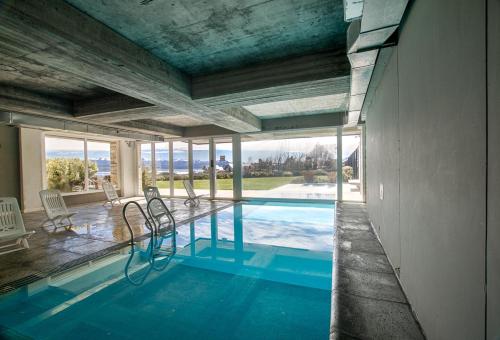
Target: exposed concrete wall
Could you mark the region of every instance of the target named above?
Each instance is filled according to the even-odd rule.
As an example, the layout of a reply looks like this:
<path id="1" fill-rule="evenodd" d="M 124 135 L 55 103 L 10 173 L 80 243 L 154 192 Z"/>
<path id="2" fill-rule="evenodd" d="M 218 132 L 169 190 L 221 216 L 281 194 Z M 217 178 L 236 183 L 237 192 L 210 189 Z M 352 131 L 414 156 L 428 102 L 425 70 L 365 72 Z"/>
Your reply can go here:
<path id="1" fill-rule="evenodd" d="M 19 164 L 19 133 L 17 128 L 4 126 L 0 126 L 0 197 L 16 197 L 20 202 L 20 187 Z"/>
<path id="2" fill-rule="evenodd" d="M 500 94 L 500 0 L 488 0 L 488 28 L 487 32 L 488 54 L 488 62 L 487 66 L 488 80 L 488 211 L 487 222 L 488 224 L 487 261 L 487 329 L 488 339 L 500 339 L 500 208 Z"/>
<path id="3" fill-rule="evenodd" d="M 440 1 L 422 0 L 413 2 L 410 13 L 402 28 L 399 44 L 387 67 L 367 117 L 368 189 L 367 201 L 370 217 L 394 266 L 400 265 L 400 279 L 407 295 L 429 339 L 481 339 L 485 333 L 485 267 L 486 203 L 486 142 L 485 27 L 481 23 L 485 22 L 485 1 L 449 0 Z M 384 183 L 384 200 L 379 199 L 379 183 Z"/>
<path id="4" fill-rule="evenodd" d="M 39 196 L 39 191 L 43 189 L 43 177 L 44 168 L 42 165 L 44 149 L 43 148 L 43 135 L 42 131 L 34 129 L 22 128 L 20 129 L 21 137 L 21 172 L 22 194 L 22 208 L 24 212 L 38 211 L 43 209 Z"/>

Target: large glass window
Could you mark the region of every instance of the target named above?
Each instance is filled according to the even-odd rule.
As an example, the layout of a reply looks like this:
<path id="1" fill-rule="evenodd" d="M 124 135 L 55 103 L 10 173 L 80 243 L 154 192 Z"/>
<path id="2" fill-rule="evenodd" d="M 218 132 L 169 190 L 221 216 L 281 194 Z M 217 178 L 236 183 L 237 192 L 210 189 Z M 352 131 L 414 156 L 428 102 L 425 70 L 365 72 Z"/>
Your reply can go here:
<path id="1" fill-rule="evenodd" d="M 336 199 L 336 177 L 337 173 L 336 156 L 337 151 L 336 136 L 271 140 L 256 140 L 248 139 L 242 142 L 242 173 L 243 197 L 284 198 L 307 199 Z"/>
<path id="2" fill-rule="evenodd" d="M 227 198 L 233 198 L 233 169 L 232 146 L 232 142 L 228 142 L 224 140 L 218 141 L 216 139 L 216 157 L 215 161 L 216 181 L 216 197 Z"/>
<path id="3" fill-rule="evenodd" d="M 342 138 L 342 154 L 343 188 L 343 200 L 350 201 L 363 201 L 362 188 L 363 180 L 362 176 L 361 132 L 357 128 L 356 130 L 350 130 L 344 131 Z"/>
<path id="4" fill-rule="evenodd" d="M 210 195 L 209 165 L 210 167 L 209 156 L 209 148 L 208 141 L 193 141 L 193 186 L 197 194 Z"/>
<path id="5" fill-rule="evenodd" d="M 169 160 L 169 143 L 157 143 L 154 145 L 155 149 L 155 157 L 156 185 L 159 189 L 161 195 L 170 196 L 170 183 Z"/>
<path id="6" fill-rule="evenodd" d="M 148 143 L 143 143 L 145 144 L 140 144 L 140 158 L 141 162 L 140 167 L 141 168 L 140 175 L 141 190 L 144 190 L 145 187 L 153 185 L 154 182 L 153 177 L 153 173 L 152 168 L 153 164 L 152 159 L 152 144 Z"/>
<path id="7" fill-rule="evenodd" d="M 98 190 L 102 189 L 102 184 L 104 181 L 111 182 L 111 147 L 110 143 L 104 142 L 98 142 L 90 141 L 87 143 L 88 165 L 88 184 L 89 190 Z"/>
<path id="8" fill-rule="evenodd" d="M 173 150 L 174 186 L 174 196 L 187 196 L 185 189 L 183 185 L 183 180 L 189 179 L 188 151 L 188 143 L 184 142 L 173 142 Z"/>
<path id="9" fill-rule="evenodd" d="M 47 136 L 45 139 L 45 150 L 46 168 L 47 188 L 60 190 L 62 192 L 80 192 L 87 191 L 102 190 L 102 183 L 105 181 L 113 183 L 118 189 L 119 181 L 118 147 L 117 143 L 113 142 L 88 141 L 84 139 L 76 139 Z M 84 153 L 86 148 L 87 154 Z"/>
<path id="10" fill-rule="evenodd" d="M 85 190 L 85 165 L 84 142 L 83 140 L 50 137 L 46 137 L 45 142 L 47 185 L 47 189 L 56 189 L 62 192 L 78 192 Z"/>

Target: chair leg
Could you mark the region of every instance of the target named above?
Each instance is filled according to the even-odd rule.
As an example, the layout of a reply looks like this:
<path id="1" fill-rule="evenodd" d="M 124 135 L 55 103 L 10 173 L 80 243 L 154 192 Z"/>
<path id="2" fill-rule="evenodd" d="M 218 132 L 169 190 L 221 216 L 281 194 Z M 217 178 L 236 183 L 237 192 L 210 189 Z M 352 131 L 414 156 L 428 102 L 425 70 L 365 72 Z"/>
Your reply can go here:
<path id="1" fill-rule="evenodd" d="M 29 249 L 29 246 L 27 238 L 23 237 L 25 238 L 22 238 L 22 242 L 23 246 L 25 249 Z"/>

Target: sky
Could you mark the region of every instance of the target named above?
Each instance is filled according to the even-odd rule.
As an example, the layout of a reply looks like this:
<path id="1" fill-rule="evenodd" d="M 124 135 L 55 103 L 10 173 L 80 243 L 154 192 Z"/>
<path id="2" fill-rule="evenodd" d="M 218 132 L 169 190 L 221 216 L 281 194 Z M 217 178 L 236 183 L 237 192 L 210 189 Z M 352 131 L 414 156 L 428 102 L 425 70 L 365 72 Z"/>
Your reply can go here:
<path id="1" fill-rule="evenodd" d="M 84 142 L 81 140 L 72 139 L 64 138 L 59 138 L 45 137 L 45 147 L 46 151 L 50 151 L 54 150 L 61 151 L 76 151 L 80 150 L 83 151 L 84 147 Z M 100 151 L 109 151 L 110 148 L 109 143 L 91 142 L 90 140 L 87 145 L 89 150 Z"/>

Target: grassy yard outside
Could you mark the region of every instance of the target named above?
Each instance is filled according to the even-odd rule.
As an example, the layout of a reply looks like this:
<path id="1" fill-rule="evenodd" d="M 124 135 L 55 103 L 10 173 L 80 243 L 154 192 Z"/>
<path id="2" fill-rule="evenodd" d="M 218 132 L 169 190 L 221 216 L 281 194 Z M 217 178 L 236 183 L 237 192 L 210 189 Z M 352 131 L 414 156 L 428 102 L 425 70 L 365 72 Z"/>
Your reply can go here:
<path id="1" fill-rule="evenodd" d="M 259 178 L 243 178 L 243 188 L 247 190 L 269 190 L 288 184 L 298 177 L 261 177 Z M 232 179 L 217 179 L 217 189 L 222 190 L 231 190 L 233 187 Z M 194 189 L 209 189 L 209 180 L 194 180 Z M 169 183 L 166 181 L 156 181 L 158 188 L 162 189 L 169 188 Z M 174 181 L 174 189 L 183 189 L 184 187 L 181 179 Z"/>

